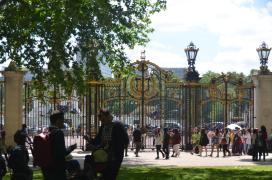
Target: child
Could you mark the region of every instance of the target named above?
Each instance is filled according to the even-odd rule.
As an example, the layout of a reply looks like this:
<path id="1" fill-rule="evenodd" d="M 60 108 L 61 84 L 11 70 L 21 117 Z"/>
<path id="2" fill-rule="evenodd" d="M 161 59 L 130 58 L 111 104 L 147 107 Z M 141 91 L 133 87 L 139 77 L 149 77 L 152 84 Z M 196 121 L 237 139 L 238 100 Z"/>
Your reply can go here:
<path id="1" fill-rule="evenodd" d="M 8 165 L 12 170 L 13 174 L 12 175 L 11 180 L 32 180 L 33 176 L 33 172 L 32 171 L 28 166 L 29 159 L 29 155 L 27 150 L 25 146 L 26 138 L 27 138 L 27 134 L 24 133 L 20 130 L 19 130 L 15 133 L 14 137 L 14 140 L 17 145 L 10 151 L 10 154 L 8 160 Z"/>

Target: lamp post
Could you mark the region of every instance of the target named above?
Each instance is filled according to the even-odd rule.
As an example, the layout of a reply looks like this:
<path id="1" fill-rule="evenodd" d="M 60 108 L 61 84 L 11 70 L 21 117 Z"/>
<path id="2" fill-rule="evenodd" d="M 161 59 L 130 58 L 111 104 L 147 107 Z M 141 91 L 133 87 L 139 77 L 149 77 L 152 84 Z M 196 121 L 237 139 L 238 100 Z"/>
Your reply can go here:
<path id="1" fill-rule="evenodd" d="M 191 42 L 184 51 L 185 51 L 186 54 L 189 67 L 188 67 L 186 75 L 186 80 L 189 81 L 197 81 L 201 78 L 199 78 L 199 74 L 195 69 L 195 62 L 196 58 L 199 48 L 196 48 L 196 47 L 193 42 Z"/>
<path id="2" fill-rule="evenodd" d="M 268 61 L 269 53 L 270 55 L 271 48 L 268 48 L 267 44 L 264 41 L 256 50 L 258 53 L 260 60 L 260 65 L 261 63 L 260 70 L 260 74 L 265 74 L 269 73 L 269 70 L 267 65 Z"/>
<path id="3" fill-rule="evenodd" d="M 199 77 L 199 73 L 196 71 L 195 66 L 195 62 L 196 58 L 199 48 L 196 48 L 196 47 L 193 42 L 190 42 L 190 44 L 184 50 L 186 54 L 188 63 L 188 68 L 186 74 L 186 81 L 188 81 L 188 88 L 186 88 L 186 93 L 185 91 L 186 97 L 186 104 L 185 108 L 188 113 L 185 114 L 185 117 L 187 120 L 184 125 L 185 125 L 185 149 L 189 150 L 192 147 L 191 142 L 191 134 L 192 122 L 196 122 L 196 106 L 194 105 L 198 100 L 198 98 L 196 94 L 197 92 L 197 87 L 191 84 L 190 82 L 198 82 L 200 78 Z"/>

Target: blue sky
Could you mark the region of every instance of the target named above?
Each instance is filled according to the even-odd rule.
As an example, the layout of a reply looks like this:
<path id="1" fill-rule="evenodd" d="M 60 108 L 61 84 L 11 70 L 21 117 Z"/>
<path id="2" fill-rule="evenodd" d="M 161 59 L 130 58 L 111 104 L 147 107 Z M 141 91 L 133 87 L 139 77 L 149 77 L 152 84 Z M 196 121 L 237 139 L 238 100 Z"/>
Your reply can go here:
<path id="1" fill-rule="evenodd" d="M 129 58 L 133 61 L 139 59 L 140 53 L 144 48 L 146 51 L 146 58 L 162 67 L 187 67 L 187 62 L 184 49 L 192 40 L 199 50 L 196 62 L 196 69 L 202 74 L 210 70 L 217 72 L 222 72 L 235 71 L 249 74 L 251 69 L 258 69 L 260 65 L 256 49 L 264 40 L 272 48 L 272 0 L 168 0 L 167 10 L 153 16 L 152 19 L 152 26 L 156 31 L 150 36 L 151 40 L 146 47 L 138 47 L 128 51 Z M 272 54 L 268 64 L 270 70 L 272 70 Z"/>

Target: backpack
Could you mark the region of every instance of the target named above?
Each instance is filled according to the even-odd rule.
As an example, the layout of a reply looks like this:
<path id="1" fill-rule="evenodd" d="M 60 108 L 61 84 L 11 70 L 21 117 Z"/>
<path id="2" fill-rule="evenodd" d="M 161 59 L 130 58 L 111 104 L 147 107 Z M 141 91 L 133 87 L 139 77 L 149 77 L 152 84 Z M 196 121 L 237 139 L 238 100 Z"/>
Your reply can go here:
<path id="1" fill-rule="evenodd" d="M 17 145 L 18 146 L 16 146 L 10 150 L 8 160 L 8 167 L 12 169 L 14 171 L 23 171 L 27 168 L 28 164 L 27 159 L 27 151 L 22 149 L 22 147 Z"/>
<path id="2" fill-rule="evenodd" d="M 33 144 L 33 163 L 36 167 L 37 166 L 44 168 L 48 168 L 51 167 L 53 160 L 52 161 L 51 149 L 51 145 L 48 134 L 41 133 L 35 136 L 34 135 Z"/>

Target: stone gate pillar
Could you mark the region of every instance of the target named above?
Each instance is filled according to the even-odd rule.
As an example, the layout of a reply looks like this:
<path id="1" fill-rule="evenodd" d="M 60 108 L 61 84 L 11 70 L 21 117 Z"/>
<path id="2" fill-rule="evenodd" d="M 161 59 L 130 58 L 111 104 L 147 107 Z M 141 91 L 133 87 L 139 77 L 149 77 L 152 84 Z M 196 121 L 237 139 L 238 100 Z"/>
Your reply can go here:
<path id="1" fill-rule="evenodd" d="M 5 122 L 6 140 L 6 144 L 7 146 L 11 145 L 15 145 L 13 138 L 14 135 L 17 130 L 21 128 L 22 122 L 22 110 L 23 112 L 22 104 L 22 100 L 23 80 L 24 72 L 20 71 L 3 71 L 2 73 L 4 77 L 5 83 Z"/>
<path id="2" fill-rule="evenodd" d="M 267 74 L 265 75 L 255 75 L 252 77 L 255 88 L 254 101 L 254 118 L 255 116 L 254 123 L 254 128 L 260 128 L 260 126 L 264 125 L 269 133 L 272 128 L 272 74 Z"/>

